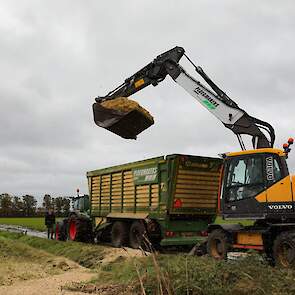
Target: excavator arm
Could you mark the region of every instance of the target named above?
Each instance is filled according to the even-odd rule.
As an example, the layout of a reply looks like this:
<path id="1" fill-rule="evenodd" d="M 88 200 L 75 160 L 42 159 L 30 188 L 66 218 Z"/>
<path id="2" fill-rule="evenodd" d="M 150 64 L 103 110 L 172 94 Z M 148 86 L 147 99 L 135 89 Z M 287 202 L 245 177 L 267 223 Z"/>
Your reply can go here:
<path id="1" fill-rule="evenodd" d="M 109 92 L 106 96 L 102 97 L 97 97 L 95 101 L 100 102 L 106 100 L 113 99 L 117 97 L 126 97 L 130 96 L 135 93 L 150 85 L 157 86 L 160 82 L 164 80 L 168 74 L 167 69 L 167 65 L 172 63 L 178 65 L 179 61 L 184 54 L 184 49 L 180 47 L 176 47 L 158 56 L 150 63 L 127 79 L 119 86 L 113 90 Z"/>
<path id="2" fill-rule="evenodd" d="M 260 148 L 273 147 L 275 136 L 274 128 L 268 123 L 253 117 L 249 115 L 242 109 L 219 88 L 206 74 L 201 67 L 197 67 L 188 57 L 182 47 L 176 47 L 158 56 L 150 63 L 130 77 L 125 80 L 125 82 L 110 92 L 105 96 L 96 98 L 93 107 L 95 123 L 99 126 L 107 129 L 125 138 L 136 138 L 136 135 L 151 125 L 139 112 L 134 111 L 126 114 L 103 108 L 101 105 L 102 101 L 111 100 L 120 97 L 127 97 L 137 92 L 150 85 L 156 86 L 165 79 L 168 74 L 175 82 L 183 88 L 217 118 L 228 128 L 237 135 L 241 148 L 245 148 L 241 135 L 248 135 L 252 136 L 253 149 Z M 207 83 L 211 89 L 205 86 L 191 76 L 179 65 L 179 61 L 184 55 L 194 67 L 196 71 Z M 263 131 L 263 129 L 268 134 L 268 138 Z"/>

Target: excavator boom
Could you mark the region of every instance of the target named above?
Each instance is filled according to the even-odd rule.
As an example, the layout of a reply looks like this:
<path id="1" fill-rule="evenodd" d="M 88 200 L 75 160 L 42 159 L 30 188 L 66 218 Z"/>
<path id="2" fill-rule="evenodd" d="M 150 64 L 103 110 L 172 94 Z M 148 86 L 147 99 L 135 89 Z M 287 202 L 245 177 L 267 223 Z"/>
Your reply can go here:
<path id="1" fill-rule="evenodd" d="M 219 88 L 206 74 L 201 67 L 195 66 L 185 53 L 185 50 L 181 47 L 176 47 L 158 56 L 151 62 L 133 75 L 128 78 L 120 85 L 106 95 L 97 97 L 93 106 L 94 120 L 97 125 L 110 131 L 124 138 L 135 139 L 137 135 L 149 127 L 154 123 L 150 118 L 146 117 L 144 113 L 136 109 L 125 111 L 106 108 L 102 105 L 105 101 L 112 100 L 122 97 L 128 97 L 150 85 L 156 86 L 168 76 L 169 76 L 205 107 L 228 128 L 237 135 L 241 148 L 245 149 L 241 136 L 244 134 L 252 136 L 252 140 L 253 148 L 260 148 L 273 147 L 275 136 L 273 127 L 268 123 L 253 117 L 249 115 L 242 109 Z M 194 67 L 196 71 L 207 83 L 211 89 L 208 88 L 188 74 L 179 64 L 180 59 L 185 56 Z M 268 137 L 261 131 L 264 130 L 268 135 Z"/>

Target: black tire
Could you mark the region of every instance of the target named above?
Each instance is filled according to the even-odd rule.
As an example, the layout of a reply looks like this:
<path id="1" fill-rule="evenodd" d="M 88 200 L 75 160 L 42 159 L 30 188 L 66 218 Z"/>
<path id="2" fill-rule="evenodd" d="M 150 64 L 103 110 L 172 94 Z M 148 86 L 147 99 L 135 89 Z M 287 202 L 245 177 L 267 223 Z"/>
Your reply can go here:
<path id="1" fill-rule="evenodd" d="M 69 220 L 68 229 L 68 239 L 72 241 L 87 242 L 89 242 L 92 238 L 92 229 L 91 224 L 89 220 L 85 218 L 78 218 L 74 217 Z"/>
<path id="2" fill-rule="evenodd" d="M 273 249 L 273 255 L 275 263 L 275 265 L 281 267 L 286 268 L 291 267 L 289 268 L 294 268 L 295 264 L 295 232 L 291 231 L 287 231 L 279 234 L 276 238 L 274 242 Z"/>
<path id="3" fill-rule="evenodd" d="M 64 241 L 68 240 L 67 239 L 67 222 L 69 221 L 65 220 L 61 222 L 60 223 L 60 227 L 59 232 L 60 230 L 59 236 L 60 234 L 59 240 Z"/>
<path id="4" fill-rule="evenodd" d="M 128 245 L 128 238 L 129 230 L 129 226 L 127 222 L 120 221 L 116 221 L 113 225 L 111 231 L 111 243 L 113 247 L 117 247 L 117 248 Z"/>
<path id="5" fill-rule="evenodd" d="M 145 248 L 145 244 L 144 237 L 146 234 L 146 229 L 144 223 L 141 221 L 134 221 L 131 226 L 130 228 L 129 235 L 129 244 L 132 248 L 136 249 L 141 248 L 139 247 Z"/>
<path id="6" fill-rule="evenodd" d="M 229 245 L 228 237 L 225 231 L 221 229 L 215 229 L 209 234 L 207 242 L 207 253 L 212 257 L 217 260 L 220 260 L 227 259 L 227 254 L 229 249 L 230 243 Z"/>
<path id="7" fill-rule="evenodd" d="M 67 239 L 66 226 L 64 221 L 60 222 L 57 222 L 55 228 L 55 239 L 61 241 L 66 241 Z"/>

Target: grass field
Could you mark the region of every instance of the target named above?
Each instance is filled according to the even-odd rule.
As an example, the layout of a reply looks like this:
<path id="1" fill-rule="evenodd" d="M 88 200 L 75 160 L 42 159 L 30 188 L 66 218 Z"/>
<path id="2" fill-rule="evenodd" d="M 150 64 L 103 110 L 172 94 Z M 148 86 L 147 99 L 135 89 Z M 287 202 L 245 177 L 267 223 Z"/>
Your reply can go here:
<path id="1" fill-rule="evenodd" d="M 44 218 L 40 217 L 36 217 L 28 218 L 16 217 L 18 218 L 0 218 L 0 224 L 17 225 L 33 229 L 40 231 L 45 231 L 46 229 L 44 222 Z"/>
<path id="2" fill-rule="evenodd" d="M 0 220 L 0 224 L 15 225 L 17 225 L 25 227 L 39 231 L 46 231 L 46 227 L 44 223 L 44 218 L 42 217 L 33 217 L 29 218 L 25 217 L 26 218 L 21 217 L 13 218 L 2 218 L 1 216 Z M 63 218 L 57 218 L 56 220 L 58 221 Z"/>

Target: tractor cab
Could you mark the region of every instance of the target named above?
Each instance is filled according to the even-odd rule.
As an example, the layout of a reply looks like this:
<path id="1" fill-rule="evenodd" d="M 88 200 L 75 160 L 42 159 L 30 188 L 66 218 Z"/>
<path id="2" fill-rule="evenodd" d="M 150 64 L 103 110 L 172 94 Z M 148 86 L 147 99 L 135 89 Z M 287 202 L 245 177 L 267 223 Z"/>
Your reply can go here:
<path id="1" fill-rule="evenodd" d="M 88 213 L 90 208 L 89 196 L 87 195 L 78 196 L 80 195 L 76 196 L 78 197 L 73 197 L 72 200 L 72 205 L 73 211 L 81 214 L 82 213 Z"/>

